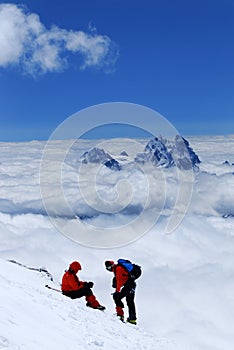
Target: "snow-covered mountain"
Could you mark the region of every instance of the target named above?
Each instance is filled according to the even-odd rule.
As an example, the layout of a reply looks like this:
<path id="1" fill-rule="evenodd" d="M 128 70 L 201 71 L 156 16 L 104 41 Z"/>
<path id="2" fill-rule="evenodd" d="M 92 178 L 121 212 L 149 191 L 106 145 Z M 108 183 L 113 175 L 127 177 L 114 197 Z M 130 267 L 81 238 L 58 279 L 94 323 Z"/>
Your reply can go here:
<path id="1" fill-rule="evenodd" d="M 112 159 L 112 157 L 106 152 L 104 150 L 97 147 L 95 147 L 90 150 L 85 152 L 81 157 L 82 163 L 86 164 L 91 163 L 104 163 L 107 161 Z"/>
<path id="2" fill-rule="evenodd" d="M 188 169 L 192 168 L 196 166 L 201 162 L 198 156 L 190 146 L 188 140 L 178 135 L 175 137 L 174 144 L 171 149 L 174 158 L 176 159 L 176 165 L 181 169 Z"/>
<path id="3" fill-rule="evenodd" d="M 135 154 L 134 161 L 138 164 L 152 163 L 154 165 L 158 167 L 163 167 L 168 168 L 176 165 L 180 169 L 186 170 L 193 168 L 200 163 L 200 159 L 190 146 L 188 141 L 184 138 L 178 135 L 177 134 L 173 141 L 162 137 L 156 137 L 148 141 L 142 153 Z M 81 156 L 81 160 L 83 164 L 102 164 L 109 168 L 113 170 L 122 170 L 121 162 L 127 163 L 126 162 L 128 155 L 127 151 L 122 151 L 119 156 L 116 156 L 117 160 L 103 149 L 98 147 L 95 147 L 87 151 Z"/>
<path id="4" fill-rule="evenodd" d="M 137 155 L 135 159 L 135 162 L 142 164 L 146 162 L 151 162 L 155 165 L 158 166 L 169 167 L 173 165 L 174 165 L 174 161 L 172 155 L 163 142 L 163 141 L 156 137 L 156 138 L 153 139 L 149 141 L 145 147 L 144 152 Z"/>
<path id="5" fill-rule="evenodd" d="M 82 155 L 81 160 L 83 164 L 95 163 L 96 164 L 102 164 L 106 166 L 108 168 L 114 170 L 121 170 L 121 167 L 119 163 L 106 152 L 104 150 L 97 147 L 95 147 L 88 151 L 87 151 Z"/>
<path id="6" fill-rule="evenodd" d="M 194 167 L 201 162 L 196 154 L 190 146 L 188 141 L 184 138 L 178 135 L 177 135 L 174 140 L 169 140 L 162 137 L 156 137 L 150 140 L 145 147 L 144 152 L 139 154 L 134 158 L 137 163 L 143 164 L 147 162 L 150 162 L 157 166 L 161 166 L 167 168 L 176 165 L 178 168 L 186 170 Z"/>

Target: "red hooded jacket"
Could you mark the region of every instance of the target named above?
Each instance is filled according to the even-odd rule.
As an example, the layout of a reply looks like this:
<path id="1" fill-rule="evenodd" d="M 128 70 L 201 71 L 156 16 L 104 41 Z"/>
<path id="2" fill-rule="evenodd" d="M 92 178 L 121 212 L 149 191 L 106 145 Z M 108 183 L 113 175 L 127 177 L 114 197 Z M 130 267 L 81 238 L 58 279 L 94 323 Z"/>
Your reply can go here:
<path id="1" fill-rule="evenodd" d="M 61 287 L 62 291 L 66 292 L 71 291 L 77 290 L 83 287 L 84 287 L 84 282 L 79 280 L 79 279 L 76 274 L 77 274 L 78 271 L 82 269 L 80 263 L 75 261 L 76 262 L 71 263 L 68 271 L 65 272 L 62 279 L 62 283 Z"/>

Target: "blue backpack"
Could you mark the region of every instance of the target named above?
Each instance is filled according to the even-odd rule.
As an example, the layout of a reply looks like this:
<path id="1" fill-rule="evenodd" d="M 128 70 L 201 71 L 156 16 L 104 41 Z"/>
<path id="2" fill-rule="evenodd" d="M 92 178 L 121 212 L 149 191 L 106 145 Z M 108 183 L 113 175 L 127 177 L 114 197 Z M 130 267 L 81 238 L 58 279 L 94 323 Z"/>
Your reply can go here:
<path id="1" fill-rule="evenodd" d="M 141 266 L 137 265 L 126 259 L 120 259 L 116 262 L 118 262 L 118 265 L 120 265 L 125 268 L 125 269 L 129 274 L 132 279 L 135 280 L 139 278 L 141 276 L 142 272 Z"/>

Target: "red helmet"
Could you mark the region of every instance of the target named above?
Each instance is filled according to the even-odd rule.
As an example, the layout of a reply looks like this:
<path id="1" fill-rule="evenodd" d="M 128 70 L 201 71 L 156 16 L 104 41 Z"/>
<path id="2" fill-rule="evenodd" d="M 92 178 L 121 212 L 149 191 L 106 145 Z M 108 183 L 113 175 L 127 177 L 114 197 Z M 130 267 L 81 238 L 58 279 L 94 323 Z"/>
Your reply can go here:
<path id="1" fill-rule="evenodd" d="M 76 273 L 80 270 L 82 269 L 80 263 L 77 261 L 75 261 L 71 263 L 69 267 L 69 268 L 75 272 Z"/>

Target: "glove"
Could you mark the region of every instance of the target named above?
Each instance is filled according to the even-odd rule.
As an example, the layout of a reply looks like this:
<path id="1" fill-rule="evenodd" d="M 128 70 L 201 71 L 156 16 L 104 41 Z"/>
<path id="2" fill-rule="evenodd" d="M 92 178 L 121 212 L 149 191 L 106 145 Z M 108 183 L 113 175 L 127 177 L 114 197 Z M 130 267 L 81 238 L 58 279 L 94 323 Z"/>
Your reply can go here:
<path id="1" fill-rule="evenodd" d="M 91 282 L 87 282 L 88 287 L 91 288 L 94 286 L 94 283 L 90 281 Z"/>
<path id="2" fill-rule="evenodd" d="M 84 282 L 84 286 L 88 288 L 92 288 L 94 284 L 93 282 Z"/>

